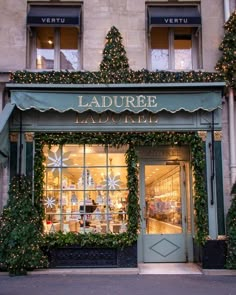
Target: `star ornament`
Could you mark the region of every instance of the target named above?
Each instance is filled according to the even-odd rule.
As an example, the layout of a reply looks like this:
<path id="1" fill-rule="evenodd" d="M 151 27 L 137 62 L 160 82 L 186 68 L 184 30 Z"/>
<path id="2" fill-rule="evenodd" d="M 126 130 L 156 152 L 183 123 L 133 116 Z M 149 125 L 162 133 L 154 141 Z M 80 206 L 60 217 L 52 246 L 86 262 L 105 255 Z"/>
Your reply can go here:
<path id="1" fill-rule="evenodd" d="M 55 205 L 56 200 L 52 197 L 47 197 L 47 198 L 44 203 L 44 205 L 48 208 L 53 208 L 56 204 Z"/>

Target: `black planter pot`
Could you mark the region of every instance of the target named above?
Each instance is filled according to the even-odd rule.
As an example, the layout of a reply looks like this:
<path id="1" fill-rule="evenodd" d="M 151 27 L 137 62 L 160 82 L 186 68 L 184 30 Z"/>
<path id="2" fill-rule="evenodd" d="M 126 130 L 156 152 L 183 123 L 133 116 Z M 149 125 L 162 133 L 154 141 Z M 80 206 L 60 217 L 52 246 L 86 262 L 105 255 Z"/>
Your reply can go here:
<path id="1" fill-rule="evenodd" d="M 227 250 L 227 241 L 225 240 L 207 240 L 204 246 L 199 246 L 194 243 L 194 261 L 202 264 L 202 268 L 205 269 L 225 269 Z"/>
<path id="2" fill-rule="evenodd" d="M 122 267 L 137 267 L 137 242 L 133 245 L 122 249 L 102 248 L 92 248 L 82 247 L 75 245 L 57 248 L 52 249 L 48 251 L 49 267 L 52 268 L 84 268 L 115 267 L 119 268 Z"/>

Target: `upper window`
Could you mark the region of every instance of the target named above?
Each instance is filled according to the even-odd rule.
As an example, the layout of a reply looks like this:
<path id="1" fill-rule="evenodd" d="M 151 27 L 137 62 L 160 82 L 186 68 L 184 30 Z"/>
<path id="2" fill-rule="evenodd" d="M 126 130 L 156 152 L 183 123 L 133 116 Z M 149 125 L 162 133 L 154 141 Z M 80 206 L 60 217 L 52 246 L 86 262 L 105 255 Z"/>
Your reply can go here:
<path id="1" fill-rule="evenodd" d="M 30 7 L 27 19 L 27 23 L 29 27 L 29 67 L 33 69 L 46 70 L 77 70 L 81 68 L 80 63 L 80 7 L 76 6 L 40 6 L 36 5 Z"/>
<path id="2" fill-rule="evenodd" d="M 153 6 L 148 8 L 149 29 L 150 43 L 150 58 L 151 70 L 190 70 L 200 68 L 199 38 L 198 29 L 201 23 L 201 19 L 196 6 L 184 7 L 171 6 L 167 7 L 161 6 Z"/>

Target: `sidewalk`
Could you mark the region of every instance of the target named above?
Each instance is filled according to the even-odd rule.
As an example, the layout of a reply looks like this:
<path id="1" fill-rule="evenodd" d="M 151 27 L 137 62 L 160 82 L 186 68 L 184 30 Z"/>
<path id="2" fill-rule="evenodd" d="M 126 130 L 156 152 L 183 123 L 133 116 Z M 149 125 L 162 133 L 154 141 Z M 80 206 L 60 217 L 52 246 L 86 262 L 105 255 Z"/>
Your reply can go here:
<path id="1" fill-rule="evenodd" d="M 202 269 L 199 265 L 192 263 L 145 263 L 140 263 L 137 268 L 79 268 L 57 269 L 53 269 L 37 270 L 28 272 L 29 275 L 42 274 L 54 275 L 58 275 L 62 274 L 65 275 L 69 274 L 78 275 L 113 275 L 117 274 L 118 275 L 156 275 L 154 274 L 163 275 L 224 275 L 222 276 L 230 275 L 236 276 L 236 270 L 214 269 Z M 8 275 L 8 272 L 0 272 L 0 275 Z"/>

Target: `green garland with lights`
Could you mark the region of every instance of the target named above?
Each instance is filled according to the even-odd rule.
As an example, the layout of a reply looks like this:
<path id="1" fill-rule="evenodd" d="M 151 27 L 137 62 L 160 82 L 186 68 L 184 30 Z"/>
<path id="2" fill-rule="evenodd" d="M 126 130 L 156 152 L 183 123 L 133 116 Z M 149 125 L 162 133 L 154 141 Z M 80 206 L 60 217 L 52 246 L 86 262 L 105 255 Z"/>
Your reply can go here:
<path id="1" fill-rule="evenodd" d="M 231 15 L 228 21 L 224 24 L 225 34 L 223 40 L 220 45 L 219 50 L 222 51 L 222 55 L 219 60 L 216 66 L 216 70 L 219 71 L 222 76 L 226 82 L 227 86 L 229 86 L 233 88 L 236 88 L 236 9 Z"/>
<path id="2" fill-rule="evenodd" d="M 137 146 L 144 146 L 175 145 L 189 145 L 191 149 L 191 160 L 194 176 L 194 199 L 195 221 L 196 228 L 195 237 L 196 241 L 200 244 L 204 244 L 208 233 L 207 206 L 207 198 L 205 184 L 204 171 L 205 167 L 203 142 L 196 132 L 185 133 L 177 133 L 173 132 L 159 133 L 152 132 L 144 133 L 122 133 L 65 133 L 35 133 L 35 143 L 36 147 L 35 154 L 35 195 L 43 197 L 43 182 L 44 168 L 42 160 L 43 158 L 43 149 L 44 145 L 85 144 L 94 144 L 107 145 L 115 147 L 128 145 L 129 147 L 126 153 L 126 159 L 128 174 L 128 178 L 127 186 L 129 191 L 128 198 L 128 210 L 127 208 L 128 221 L 127 232 L 120 234 L 84 234 L 68 233 L 64 234 L 60 232 L 47 234 L 45 237 L 45 244 L 47 248 L 74 244 L 78 244 L 82 246 L 99 247 L 122 247 L 131 245 L 137 240 L 140 222 L 139 194 L 138 193 L 138 159 L 135 148 Z"/>
<path id="3" fill-rule="evenodd" d="M 22 84 L 118 84 L 163 83 L 181 83 L 210 82 L 220 82 L 224 81 L 223 77 L 219 73 L 213 72 L 194 71 L 184 72 L 173 72 L 161 71 L 151 72 L 145 69 L 137 71 L 129 70 L 122 70 L 122 69 L 114 72 L 109 70 L 102 72 L 101 71 L 95 72 L 84 72 L 80 71 L 76 72 L 62 71 L 39 72 L 17 71 L 10 74 L 10 82 Z"/>

